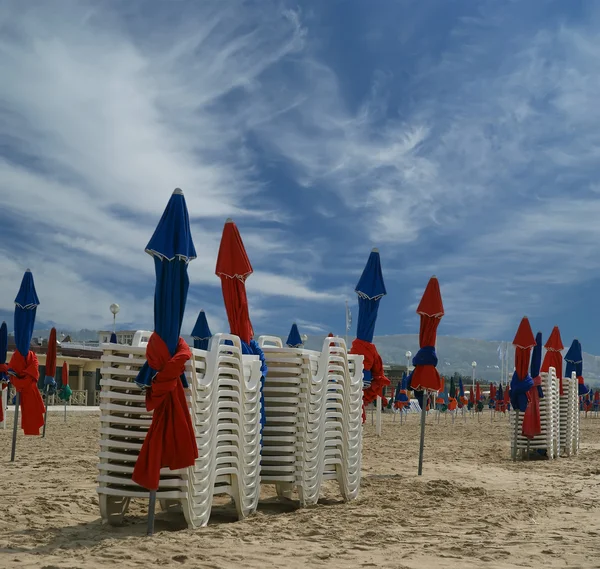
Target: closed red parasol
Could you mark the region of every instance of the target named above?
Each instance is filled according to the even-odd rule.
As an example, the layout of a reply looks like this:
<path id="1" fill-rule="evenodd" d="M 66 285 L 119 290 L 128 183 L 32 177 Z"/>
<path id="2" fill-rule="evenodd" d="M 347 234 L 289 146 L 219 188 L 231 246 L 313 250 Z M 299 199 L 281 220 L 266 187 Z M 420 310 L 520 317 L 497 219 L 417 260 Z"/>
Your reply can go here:
<path id="1" fill-rule="evenodd" d="M 559 327 L 555 325 L 544 347 L 547 350 L 542 363 L 541 372 L 545 373 L 549 372 L 549 367 L 554 367 L 556 374 L 559 379 L 560 396 L 564 396 L 563 385 L 563 358 L 561 352 L 564 348 L 561 337 Z"/>
<path id="2" fill-rule="evenodd" d="M 250 321 L 245 284 L 245 280 L 253 271 L 238 229 L 233 220 L 228 219 L 224 227 L 216 265 L 216 273 L 221 279 L 223 297 L 231 333 L 240 337 L 243 342 L 249 344 L 253 336 L 253 329 Z"/>

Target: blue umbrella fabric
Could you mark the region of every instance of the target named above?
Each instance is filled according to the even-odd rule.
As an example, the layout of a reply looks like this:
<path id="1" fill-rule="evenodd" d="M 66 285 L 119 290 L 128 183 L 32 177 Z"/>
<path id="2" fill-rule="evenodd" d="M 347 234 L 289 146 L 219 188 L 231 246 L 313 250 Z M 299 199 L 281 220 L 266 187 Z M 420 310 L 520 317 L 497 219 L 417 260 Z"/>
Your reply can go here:
<path id="1" fill-rule="evenodd" d="M 589 393 L 589 388 L 585 385 L 584 381 L 582 367 L 583 369 L 583 356 L 581 343 L 576 339 L 574 339 L 567 353 L 564 357 L 566 363 L 565 370 L 565 377 L 569 379 L 574 371 L 578 380 L 578 392 L 579 396 L 583 396 Z"/>
<path id="2" fill-rule="evenodd" d="M 542 360 L 542 348 L 543 346 L 542 333 L 539 331 L 536 335 L 536 344 L 533 349 L 531 358 L 530 373 L 538 392 L 538 397 L 543 398 L 544 396 L 543 389 L 541 383 L 540 371 Z"/>
<path id="3" fill-rule="evenodd" d="M 298 348 L 302 347 L 303 343 L 299 331 L 297 324 L 293 323 L 286 341 L 286 346 L 293 348 Z"/>
<path id="4" fill-rule="evenodd" d="M 29 269 L 24 274 L 19 291 L 15 300 L 14 327 L 16 348 L 9 363 L 9 369 L 10 381 L 14 386 L 19 396 L 22 413 L 21 425 L 25 435 L 39 435 L 39 429 L 43 426 L 45 409 L 41 395 L 37 386 L 39 375 L 38 359 L 35 353 L 29 349 L 34 327 L 36 312 L 39 301 L 36 291 L 32 273 Z"/>
<path id="5" fill-rule="evenodd" d="M 381 298 L 387 294 L 383 278 L 379 253 L 378 249 L 373 249 L 370 254 L 366 265 L 355 289 L 358 296 L 359 310 L 357 322 L 357 338 L 352 342 L 351 353 L 364 356 L 364 381 L 370 384 L 363 390 L 363 409 L 378 397 L 382 397 L 383 389 L 391 383 L 384 373 L 382 360 L 373 342 L 372 344 L 379 305 Z M 363 410 L 363 422 L 367 419 Z"/>
<path id="6" fill-rule="evenodd" d="M 110 336 L 110 338 L 109 342 L 115 344 L 117 344 L 118 343 L 117 336 L 115 332 L 112 332 Z"/>
<path id="7" fill-rule="evenodd" d="M 184 374 L 185 364 L 191 357 L 191 350 L 180 335 L 189 285 L 187 269 L 190 261 L 197 257 L 191 235 L 188 212 L 183 192 L 177 188 L 172 195 L 153 235 L 146 248 L 146 252 L 154 258 L 156 279 L 154 302 L 154 331 L 150 337 L 146 351 L 147 360 L 137 377 L 136 383 L 146 386 L 146 409 L 153 412 L 152 422 L 135 465 L 132 478 L 139 485 L 150 490 L 156 490 L 159 484 L 161 467 L 168 467 L 173 470 L 185 468 L 194 464 L 198 454 L 193 426 L 183 387 L 187 385 Z"/>
<path id="8" fill-rule="evenodd" d="M 191 335 L 193 337 L 194 345 L 196 349 L 208 350 L 210 340 L 212 336 L 204 310 L 200 310 L 199 314 Z"/>

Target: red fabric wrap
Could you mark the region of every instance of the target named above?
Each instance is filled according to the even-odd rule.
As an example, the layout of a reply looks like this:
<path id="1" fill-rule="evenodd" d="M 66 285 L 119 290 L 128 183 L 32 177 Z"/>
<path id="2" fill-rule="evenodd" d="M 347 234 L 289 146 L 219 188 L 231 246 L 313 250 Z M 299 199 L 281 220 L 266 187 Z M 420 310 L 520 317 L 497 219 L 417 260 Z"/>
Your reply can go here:
<path id="1" fill-rule="evenodd" d="M 8 365 L 6 364 L 0 364 L 0 376 L 7 374 L 8 370 Z M 0 423 L 4 421 L 4 406 L 1 402 L 1 396 L 0 398 Z M 1 383 L 1 388 L 2 390 L 7 389 L 7 384 L 4 380 Z M 0 393 L 1 395 L 1 390 Z"/>
<path id="2" fill-rule="evenodd" d="M 541 434 L 541 427 L 540 404 L 538 388 L 542 384 L 541 377 L 537 376 L 534 380 L 534 385 L 527 393 L 528 405 L 523 418 L 522 432 L 523 436 L 532 439 L 536 436 Z"/>
<path id="3" fill-rule="evenodd" d="M 17 375 L 11 375 L 10 381 L 20 395 L 21 419 L 21 426 L 25 435 L 39 435 L 39 429 L 43 426 L 45 409 L 43 401 L 37 385 L 39 377 L 38 359 L 35 353 L 30 350 L 25 358 L 18 350 L 15 350 L 8 366 Z"/>
<path id="4" fill-rule="evenodd" d="M 186 363 L 191 357 L 191 350 L 183 338 L 179 339 L 175 355 L 171 357 L 167 345 L 155 331 L 151 336 L 146 351 L 146 357 L 150 367 L 158 371 L 146 393 L 146 407 L 148 411 L 153 411 L 152 422 L 144 441 L 133 472 L 132 480 L 141 486 L 150 490 L 158 489 L 161 468 L 166 467 L 175 470 L 192 466 L 198 457 L 198 451 L 192 422 L 180 377 L 184 371 Z"/>
<path id="5" fill-rule="evenodd" d="M 449 397 L 448 408 L 449 411 L 453 411 L 457 409 L 458 404 L 457 399 L 453 397 Z"/>
<path id="6" fill-rule="evenodd" d="M 363 423 L 366 419 L 366 415 L 364 409 L 366 405 L 375 401 L 378 396 L 383 398 L 383 389 L 392 382 L 384 375 L 382 359 L 377 350 L 375 345 L 371 343 L 357 338 L 352 343 L 350 354 L 364 355 L 364 369 L 371 371 L 372 378 L 370 386 L 363 391 Z"/>

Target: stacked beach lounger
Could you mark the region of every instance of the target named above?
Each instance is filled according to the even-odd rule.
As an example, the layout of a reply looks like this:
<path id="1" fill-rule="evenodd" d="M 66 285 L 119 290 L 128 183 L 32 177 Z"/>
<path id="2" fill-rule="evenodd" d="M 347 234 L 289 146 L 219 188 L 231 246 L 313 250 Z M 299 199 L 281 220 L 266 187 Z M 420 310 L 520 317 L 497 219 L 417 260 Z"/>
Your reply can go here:
<path id="1" fill-rule="evenodd" d="M 579 406 L 578 381 L 575 373 L 570 377 L 563 378 L 563 395 L 560 395 L 560 390 L 558 391 L 560 416 L 560 442 L 561 454 L 564 456 L 570 456 L 577 453 L 579 446 Z"/>
<path id="2" fill-rule="evenodd" d="M 218 334 L 213 337 L 208 351 L 194 349 L 186 371 L 189 387 L 186 391 L 200 455 L 193 467 L 175 471 L 162 469 L 157 497 L 163 509 L 182 511 L 190 529 L 208 524 L 214 495 L 227 494 L 234 499 L 239 518 L 245 517 L 257 508 L 260 490 L 260 359 L 256 356 L 242 355 L 240 341 L 236 336 Z M 98 487 L 102 520 L 120 524 L 132 498 L 149 498 L 149 492 L 132 481 L 131 476 L 146 433 L 151 423 L 151 412 L 146 411 L 144 393 L 134 381 L 145 360 L 145 348 L 104 343 L 100 400 L 101 422 Z"/>
<path id="3" fill-rule="evenodd" d="M 559 429 L 558 380 L 554 368 L 550 368 L 549 373 L 541 373 L 542 385 L 544 396 L 540 401 L 541 434 L 530 440 L 522 434 L 524 412 L 518 412 L 518 419 L 517 436 L 515 441 L 515 419 L 517 415 L 513 409 L 510 413 L 511 455 L 515 457 L 515 443 L 516 445 L 516 457 L 526 458 L 527 453 L 540 453 L 548 458 L 553 459 L 559 457 Z"/>
<path id="4" fill-rule="evenodd" d="M 349 501 L 357 496 L 360 483 L 360 458 L 362 446 L 362 356 L 348 355 L 344 341 L 340 338 L 328 337 L 324 342 L 322 353 L 298 348 L 283 347 L 280 338 L 263 336 L 258 340 L 264 352 L 268 369 L 264 390 L 266 421 L 264 432 L 261 469 L 262 484 L 275 484 L 279 496 L 290 498 L 295 490 L 302 506 L 315 504 L 320 498 L 323 480 L 333 479 L 337 481 L 343 498 Z"/>

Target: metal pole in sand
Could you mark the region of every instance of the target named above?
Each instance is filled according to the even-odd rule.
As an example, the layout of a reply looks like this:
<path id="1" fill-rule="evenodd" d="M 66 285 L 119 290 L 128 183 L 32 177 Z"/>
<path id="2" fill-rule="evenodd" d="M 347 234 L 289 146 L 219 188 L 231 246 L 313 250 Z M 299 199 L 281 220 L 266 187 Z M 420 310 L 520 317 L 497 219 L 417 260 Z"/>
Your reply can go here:
<path id="1" fill-rule="evenodd" d="M 152 536 L 154 532 L 155 506 L 156 508 L 156 491 L 150 491 L 149 500 L 148 519 L 147 524 L 147 535 Z"/>
<path id="2" fill-rule="evenodd" d="M 8 400 L 8 396 L 9 388 L 7 384 L 1 391 L 2 393 L 1 401 L 3 412 L 4 419 L 2 423 L 2 429 L 6 429 L 7 418 Z"/>
<path id="3" fill-rule="evenodd" d="M 16 448 L 16 444 L 18 424 L 19 409 L 20 403 L 20 395 L 18 391 L 16 394 L 14 416 L 13 433 L 12 437 L 11 458 L 11 462 L 14 462 L 15 458 Z"/>
<path id="4" fill-rule="evenodd" d="M 419 454 L 418 475 L 421 476 L 422 474 L 423 460 L 424 449 L 425 431 L 426 420 L 427 398 L 427 392 L 423 390 L 423 405 L 421 415 L 421 422 L 420 443 Z"/>
<path id="5" fill-rule="evenodd" d="M 376 403 L 376 436 L 381 436 L 382 430 L 382 398 L 379 396 L 377 396 Z"/>
<path id="6" fill-rule="evenodd" d="M 45 396 L 46 394 L 45 401 L 45 406 L 44 421 L 42 433 L 42 438 L 45 438 L 46 429 L 48 412 L 48 398 L 49 400 L 48 391 L 48 386 L 46 386 L 45 391 Z"/>
<path id="7" fill-rule="evenodd" d="M 65 400 L 64 405 L 64 423 L 68 422 L 67 421 L 67 403 Z"/>

